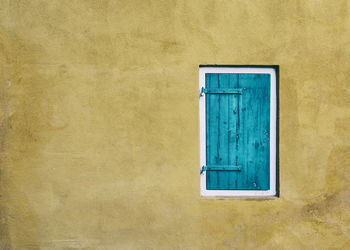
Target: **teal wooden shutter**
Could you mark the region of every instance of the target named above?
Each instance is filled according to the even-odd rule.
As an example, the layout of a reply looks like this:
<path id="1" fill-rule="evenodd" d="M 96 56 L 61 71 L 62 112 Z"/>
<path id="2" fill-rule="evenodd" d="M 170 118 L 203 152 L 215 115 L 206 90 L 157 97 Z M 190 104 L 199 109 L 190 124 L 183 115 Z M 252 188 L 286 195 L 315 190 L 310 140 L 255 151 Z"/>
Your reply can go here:
<path id="1" fill-rule="evenodd" d="M 269 190 L 270 184 L 270 114 L 270 74 L 207 73 L 205 79 L 206 80 L 204 92 L 206 96 L 206 166 L 201 170 L 206 171 L 206 189 L 211 190 Z"/>

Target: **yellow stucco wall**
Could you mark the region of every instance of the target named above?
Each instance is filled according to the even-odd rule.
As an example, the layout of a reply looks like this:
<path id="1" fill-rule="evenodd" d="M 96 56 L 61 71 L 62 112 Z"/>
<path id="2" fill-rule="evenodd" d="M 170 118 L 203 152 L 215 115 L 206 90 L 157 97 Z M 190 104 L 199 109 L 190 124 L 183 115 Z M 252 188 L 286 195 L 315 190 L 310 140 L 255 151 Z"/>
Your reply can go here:
<path id="1" fill-rule="evenodd" d="M 163 1 L 135 0 L 114 1 L 102 0 L 38 1 L 0 0 L 0 80 L 1 194 L 0 249 L 262 249 L 350 249 L 350 1 L 330 1 L 174 0 Z M 198 107 L 198 64 L 280 64 L 280 198 L 275 200 L 204 200 L 199 198 L 199 130 Z"/>

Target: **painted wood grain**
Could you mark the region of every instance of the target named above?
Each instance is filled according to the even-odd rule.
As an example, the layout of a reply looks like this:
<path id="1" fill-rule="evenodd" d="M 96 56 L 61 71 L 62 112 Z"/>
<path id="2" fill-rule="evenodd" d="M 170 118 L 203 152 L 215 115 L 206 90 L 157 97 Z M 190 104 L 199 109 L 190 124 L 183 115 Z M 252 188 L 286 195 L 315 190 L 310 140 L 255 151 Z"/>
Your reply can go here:
<path id="1" fill-rule="evenodd" d="M 213 170 L 207 171 L 206 180 L 208 190 L 265 190 L 269 189 L 269 133 L 270 111 L 270 74 L 221 74 L 206 74 L 206 88 L 219 90 L 222 89 L 242 89 L 242 95 L 235 93 L 229 94 L 225 91 L 209 92 L 206 93 L 206 123 L 207 127 L 206 136 L 207 139 L 206 144 L 207 165 L 226 166 L 232 165 L 241 166 L 240 171 L 222 170 L 217 171 Z"/>

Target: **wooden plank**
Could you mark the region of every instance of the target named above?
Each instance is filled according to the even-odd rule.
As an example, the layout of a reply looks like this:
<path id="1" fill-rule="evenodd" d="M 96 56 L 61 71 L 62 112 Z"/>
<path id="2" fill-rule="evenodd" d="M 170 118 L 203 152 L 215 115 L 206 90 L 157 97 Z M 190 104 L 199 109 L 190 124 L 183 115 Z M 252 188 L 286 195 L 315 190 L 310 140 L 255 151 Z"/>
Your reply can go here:
<path id="1" fill-rule="evenodd" d="M 206 165 L 219 165 L 218 151 L 219 125 L 220 120 L 219 113 L 219 95 L 207 95 L 206 98 L 206 118 L 207 122 L 206 141 L 206 151 L 207 149 L 206 156 Z M 211 171 L 206 173 L 206 183 L 207 189 L 215 189 L 218 185 L 220 180 L 218 175 L 216 171 Z M 206 88 L 218 88 L 218 80 L 219 74 L 213 74 L 209 73 L 211 74 L 206 74 Z"/>
<path id="2" fill-rule="evenodd" d="M 203 166 L 202 170 L 205 171 L 240 171 L 241 167 L 240 166 L 232 165 L 206 165 L 208 166 Z"/>
<path id="3" fill-rule="evenodd" d="M 202 91 L 203 93 L 210 94 L 242 94 L 242 89 L 238 88 L 203 88 Z M 220 74 L 220 78 L 228 78 L 229 76 L 234 74 Z"/>
<path id="4" fill-rule="evenodd" d="M 228 160 L 228 164 L 233 165 L 238 165 L 238 146 L 236 137 L 238 133 L 238 101 L 240 100 L 241 96 L 236 95 L 228 96 L 228 145 L 229 151 Z M 229 173 L 227 189 L 238 189 L 238 181 L 240 177 L 241 173 L 234 172 Z M 226 86 L 233 88 L 238 88 L 238 74 L 225 74 L 227 77 L 227 81 Z"/>
<path id="5" fill-rule="evenodd" d="M 229 154 L 228 141 L 228 109 L 229 111 L 228 103 L 228 99 L 234 95 L 224 95 L 218 94 L 219 101 L 218 103 L 219 107 L 219 111 L 218 116 L 219 114 L 218 135 L 219 135 L 218 142 L 218 149 L 219 165 L 228 165 Z M 225 171 L 218 171 L 217 173 L 219 180 L 218 184 L 217 184 L 216 188 L 221 190 L 228 189 L 229 173 Z M 218 87 L 223 90 L 229 88 L 228 74 L 218 74 Z"/>
<path id="6" fill-rule="evenodd" d="M 269 140 L 270 118 L 270 74 L 239 74 L 239 86 L 244 89 L 243 95 L 241 99 L 240 112 L 239 116 L 240 120 L 240 127 L 242 128 L 239 139 L 239 158 L 238 162 L 242 165 L 242 174 L 243 176 L 241 184 L 246 190 L 269 190 L 269 158 L 270 144 Z"/>

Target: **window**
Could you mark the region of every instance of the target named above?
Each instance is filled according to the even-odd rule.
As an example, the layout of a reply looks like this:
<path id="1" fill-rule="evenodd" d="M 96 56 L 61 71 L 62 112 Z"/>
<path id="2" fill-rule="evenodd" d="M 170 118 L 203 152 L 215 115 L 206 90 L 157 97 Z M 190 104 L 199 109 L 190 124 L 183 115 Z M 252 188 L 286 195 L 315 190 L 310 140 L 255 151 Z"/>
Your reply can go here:
<path id="1" fill-rule="evenodd" d="M 278 196 L 278 83 L 279 66 L 199 66 L 199 79 L 200 95 L 199 99 L 200 115 L 200 179 L 201 197 L 246 197 L 265 198 Z"/>

